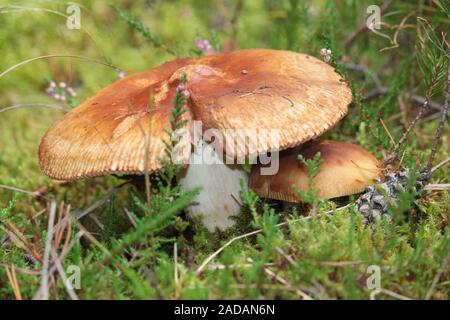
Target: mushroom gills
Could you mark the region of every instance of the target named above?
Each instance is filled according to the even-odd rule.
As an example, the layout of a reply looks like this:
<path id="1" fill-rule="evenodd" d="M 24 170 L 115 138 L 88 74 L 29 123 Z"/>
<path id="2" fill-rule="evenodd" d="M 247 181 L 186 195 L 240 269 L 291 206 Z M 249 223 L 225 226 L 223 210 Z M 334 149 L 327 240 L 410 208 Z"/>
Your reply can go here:
<path id="1" fill-rule="evenodd" d="M 201 141 L 202 148 L 198 148 L 191 156 L 190 164 L 179 181 L 182 193 L 188 191 L 200 186 L 203 189 L 190 206 L 186 208 L 187 213 L 192 217 L 202 216 L 205 227 L 212 232 L 218 229 L 223 231 L 233 226 L 236 222 L 231 217 L 239 215 L 241 209 L 240 200 L 241 180 L 243 180 L 243 185 L 246 186 L 248 181 L 248 176 L 241 166 L 236 164 L 225 164 L 214 149 L 211 144 Z"/>

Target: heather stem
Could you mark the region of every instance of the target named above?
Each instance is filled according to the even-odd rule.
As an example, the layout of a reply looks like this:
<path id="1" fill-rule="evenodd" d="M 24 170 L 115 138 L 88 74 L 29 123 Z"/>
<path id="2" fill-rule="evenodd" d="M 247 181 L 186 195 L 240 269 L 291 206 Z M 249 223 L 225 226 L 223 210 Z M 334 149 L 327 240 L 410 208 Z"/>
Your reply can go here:
<path id="1" fill-rule="evenodd" d="M 430 157 L 429 157 L 427 165 L 424 172 L 428 172 L 431 170 L 433 163 L 439 144 L 442 133 L 443 128 L 447 119 L 448 110 L 449 106 L 450 94 L 450 57 L 447 62 L 448 66 L 447 75 L 447 80 L 445 92 L 445 100 L 443 108 L 440 115 L 440 119 L 438 127 L 436 130 L 435 135 L 434 141 Z"/>

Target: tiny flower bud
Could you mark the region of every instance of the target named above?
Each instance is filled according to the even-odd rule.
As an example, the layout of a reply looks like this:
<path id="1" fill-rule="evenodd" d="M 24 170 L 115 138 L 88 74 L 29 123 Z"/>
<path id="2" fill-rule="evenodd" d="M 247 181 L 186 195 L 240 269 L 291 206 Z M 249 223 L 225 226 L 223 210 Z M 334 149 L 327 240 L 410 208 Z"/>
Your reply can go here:
<path id="1" fill-rule="evenodd" d="M 185 90 L 185 84 L 181 82 L 180 82 L 177 87 L 177 89 L 176 87 L 177 91 L 181 91 Z"/>
<path id="2" fill-rule="evenodd" d="M 67 87 L 67 88 L 66 90 L 71 97 L 75 97 L 77 95 L 75 91 L 72 87 Z"/>
<path id="3" fill-rule="evenodd" d="M 328 63 L 331 61 L 332 55 L 332 51 L 330 49 L 322 48 L 320 51 L 320 53 L 324 61 Z"/>
<path id="4" fill-rule="evenodd" d="M 204 54 L 210 54 L 214 52 L 214 50 L 212 46 L 209 42 L 209 41 L 205 39 L 198 38 L 195 40 L 195 44 L 198 50 L 199 50 Z"/>

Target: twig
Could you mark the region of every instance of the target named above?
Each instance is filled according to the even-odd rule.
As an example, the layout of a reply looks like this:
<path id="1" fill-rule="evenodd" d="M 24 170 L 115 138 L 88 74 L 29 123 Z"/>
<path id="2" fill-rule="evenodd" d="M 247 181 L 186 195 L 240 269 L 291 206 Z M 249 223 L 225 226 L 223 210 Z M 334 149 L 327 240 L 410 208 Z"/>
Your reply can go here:
<path id="1" fill-rule="evenodd" d="M 424 187 L 424 190 L 435 191 L 449 191 L 450 189 L 450 184 L 429 184 Z"/>
<path id="2" fill-rule="evenodd" d="M 3 185 L 0 184 L 0 189 L 8 190 L 18 192 L 27 194 L 34 197 L 35 195 L 36 194 L 32 191 L 30 191 L 14 187 Z M 45 198 L 44 195 L 43 197 Z"/>
<path id="3" fill-rule="evenodd" d="M 48 300 L 49 298 L 48 278 L 49 276 L 49 259 L 51 250 L 53 234 L 54 230 L 54 224 L 56 209 L 56 202 L 52 201 L 50 205 L 50 212 L 49 217 L 47 234 L 45 247 L 43 260 L 42 275 L 41 284 L 39 289 L 35 296 L 35 299 Z"/>
<path id="4" fill-rule="evenodd" d="M 79 300 L 78 297 L 73 289 L 70 285 L 69 280 L 67 277 L 63 267 L 55 249 L 53 247 L 52 249 L 52 255 L 54 263 L 60 275 L 62 281 L 70 298 L 73 300 Z"/>
<path id="5" fill-rule="evenodd" d="M 426 98 L 421 96 L 412 94 L 413 95 L 407 95 L 407 96 L 410 100 L 415 102 L 419 104 L 423 104 L 425 102 Z M 442 106 L 438 103 L 434 101 L 429 101 L 428 103 L 429 107 L 434 109 L 438 111 L 440 111 L 442 110 Z"/>
<path id="6" fill-rule="evenodd" d="M 448 263 L 450 259 L 450 252 L 443 261 L 439 270 L 435 276 L 429 289 L 425 298 L 425 300 L 427 300 L 431 299 L 432 296 L 436 286 L 440 279 L 442 275 L 445 270 Z"/>
<path id="7" fill-rule="evenodd" d="M 450 158 L 448 158 L 442 161 L 442 162 L 438 164 L 430 170 L 430 175 L 434 174 L 435 170 L 436 171 L 445 165 L 450 162 Z"/>
<path id="8" fill-rule="evenodd" d="M 277 247 L 279 246 L 275 247 L 275 250 L 289 262 L 292 266 L 296 266 L 296 263 L 292 257 L 286 253 L 279 247 Z"/>
<path id="9" fill-rule="evenodd" d="M 104 231 L 104 226 L 100 221 L 95 215 L 90 215 L 89 218 L 98 226 L 100 230 Z"/>

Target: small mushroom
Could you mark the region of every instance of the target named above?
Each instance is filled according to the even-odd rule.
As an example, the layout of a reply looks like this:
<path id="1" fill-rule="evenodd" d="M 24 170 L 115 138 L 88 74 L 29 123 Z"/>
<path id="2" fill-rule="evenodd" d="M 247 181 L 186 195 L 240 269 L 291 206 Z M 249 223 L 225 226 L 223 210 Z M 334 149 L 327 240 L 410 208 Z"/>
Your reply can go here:
<path id="1" fill-rule="evenodd" d="M 67 114 L 49 129 L 42 140 L 39 151 L 39 162 L 43 173 L 57 180 L 71 180 L 108 174 L 141 174 L 162 169 L 162 160 L 167 160 L 164 151 L 164 142 L 167 137 L 163 129 L 171 128 L 169 124 L 174 97 L 182 75 L 186 76 L 186 112 L 183 116 L 191 133 L 194 121 L 202 122 L 202 132 L 213 129 L 224 138 L 215 144 L 213 158 L 223 154 L 228 159 L 242 159 L 256 156 L 262 153 L 294 147 L 319 136 L 329 129 L 345 115 L 352 98 L 350 89 L 331 66 L 315 58 L 294 52 L 263 49 L 251 49 L 219 54 L 213 54 L 197 59 L 176 59 L 149 71 L 128 76 L 108 86 Z M 247 177 L 237 164 L 191 164 L 180 181 L 183 190 L 196 186 L 202 186 L 203 190 L 194 204 L 187 209 L 191 215 L 203 214 L 206 226 L 211 230 L 215 228 L 224 229 L 233 223 L 230 217 L 239 213 L 238 198 L 241 178 L 246 182 Z M 188 142 L 182 153 L 189 159 L 191 148 Z M 275 133 L 275 137 L 259 133 L 268 130 Z M 258 137 L 255 144 L 247 138 Z M 187 134 L 186 140 L 193 141 L 191 134 Z"/>
<path id="2" fill-rule="evenodd" d="M 286 150 L 280 153 L 280 167 L 278 173 L 274 175 L 260 175 L 261 165 L 254 166 L 249 179 L 249 187 L 262 197 L 296 203 L 302 202 L 293 188 L 294 184 L 301 191 L 309 191 L 309 181 L 307 169 L 302 162 L 298 160 L 299 154 L 308 160 L 319 152 L 323 161 L 320 167 L 320 171 L 313 179 L 315 189 L 319 189 L 318 196 L 324 199 L 328 199 L 351 195 L 364 191 L 366 187 L 373 184 L 375 179 L 382 176 L 380 163 L 373 155 L 364 149 L 354 144 L 326 140 L 321 142 L 314 141 L 299 147 Z"/>

